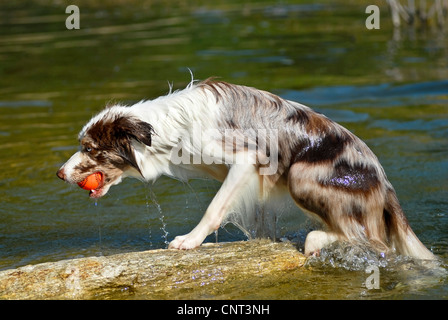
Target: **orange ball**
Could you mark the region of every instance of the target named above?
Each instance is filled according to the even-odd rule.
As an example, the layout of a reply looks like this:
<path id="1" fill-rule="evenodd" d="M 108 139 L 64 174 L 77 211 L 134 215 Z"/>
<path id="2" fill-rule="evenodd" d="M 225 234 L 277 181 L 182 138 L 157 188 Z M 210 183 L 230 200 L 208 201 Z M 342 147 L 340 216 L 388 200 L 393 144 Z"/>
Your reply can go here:
<path id="1" fill-rule="evenodd" d="M 79 187 L 86 190 L 93 190 L 99 187 L 99 186 L 102 181 L 103 176 L 102 173 L 98 172 L 97 172 L 90 175 L 82 181 L 78 183 Z"/>

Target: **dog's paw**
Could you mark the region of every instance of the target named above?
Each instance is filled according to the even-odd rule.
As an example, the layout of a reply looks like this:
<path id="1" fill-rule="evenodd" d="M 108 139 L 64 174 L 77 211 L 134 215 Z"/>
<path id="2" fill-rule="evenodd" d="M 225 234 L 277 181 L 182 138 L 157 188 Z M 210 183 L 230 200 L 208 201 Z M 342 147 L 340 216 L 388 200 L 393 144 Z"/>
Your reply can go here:
<path id="1" fill-rule="evenodd" d="M 322 248 L 330 244 L 338 239 L 336 235 L 322 231 L 316 230 L 310 232 L 307 236 L 305 242 L 305 256 L 312 256 L 316 257 L 320 256 L 320 252 Z"/>
<path id="2" fill-rule="evenodd" d="M 193 248 L 199 247 L 202 242 L 203 241 L 197 241 L 195 238 L 188 235 L 185 235 L 181 236 L 176 236 L 174 240 L 170 243 L 168 248 L 171 249 L 177 249 L 184 250 L 195 249 Z"/>
<path id="3" fill-rule="evenodd" d="M 318 250 L 311 252 L 310 252 L 305 256 L 314 257 L 320 257 L 320 251 L 318 248 Z"/>

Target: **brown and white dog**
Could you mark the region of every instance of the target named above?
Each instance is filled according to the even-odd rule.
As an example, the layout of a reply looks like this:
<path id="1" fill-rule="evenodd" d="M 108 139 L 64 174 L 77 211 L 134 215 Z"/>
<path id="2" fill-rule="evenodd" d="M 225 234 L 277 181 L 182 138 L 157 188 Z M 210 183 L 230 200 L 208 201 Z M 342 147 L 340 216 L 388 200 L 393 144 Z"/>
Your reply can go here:
<path id="1" fill-rule="evenodd" d="M 421 259 L 435 259 L 434 255 L 421 243 L 412 230 L 401 208 L 394 190 L 377 158 L 364 142 L 343 127 L 306 106 L 257 89 L 208 79 L 202 82 L 192 82 L 184 89 L 150 101 L 143 101 L 131 106 L 114 105 L 103 110 L 86 124 L 79 134 L 81 148 L 58 171 L 57 176 L 70 183 L 78 183 L 94 172 L 101 172 L 104 180 L 98 188 L 90 191 L 90 197 L 98 198 L 106 194 L 110 187 L 121 182 L 124 177 L 134 177 L 144 181 L 154 181 L 163 174 L 181 180 L 208 177 L 221 181 L 222 185 L 210 204 L 199 224 L 188 234 L 175 237 L 169 248 L 188 249 L 198 247 L 210 233 L 217 229 L 230 213 L 254 218 L 273 193 L 289 193 L 298 207 L 325 226 L 324 231 L 312 231 L 307 235 L 304 252 L 309 255 L 319 251 L 323 247 L 337 240 L 369 244 L 382 253 L 391 251 Z"/>

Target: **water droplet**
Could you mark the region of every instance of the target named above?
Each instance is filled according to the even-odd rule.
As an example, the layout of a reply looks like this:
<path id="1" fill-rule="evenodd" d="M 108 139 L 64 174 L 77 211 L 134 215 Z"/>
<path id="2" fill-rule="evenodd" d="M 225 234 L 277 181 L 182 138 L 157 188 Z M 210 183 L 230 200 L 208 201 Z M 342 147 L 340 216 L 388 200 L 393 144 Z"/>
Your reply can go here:
<path id="1" fill-rule="evenodd" d="M 161 221 L 162 225 L 162 227 L 160 228 L 162 231 L 163 232 L 162 237 L 166 246 L 170 245 L 169 244 L 168 237 L 169 232 L 166 229 L 166 224 L 164 220 L 164 215 L 161 207 L 157 200 L 156 196 L 150 187 L 148 187 L 147 190 L 152 202 L 155 206 L 158 211 L 159 215 L 159 220 Z"/>

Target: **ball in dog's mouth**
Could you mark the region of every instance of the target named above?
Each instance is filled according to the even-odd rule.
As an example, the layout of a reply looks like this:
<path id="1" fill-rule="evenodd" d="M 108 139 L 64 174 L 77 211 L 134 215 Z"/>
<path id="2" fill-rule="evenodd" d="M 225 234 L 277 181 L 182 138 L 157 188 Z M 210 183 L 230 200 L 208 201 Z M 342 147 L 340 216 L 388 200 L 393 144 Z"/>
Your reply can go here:
<path id="1" fill-rule="evenodd" d="M 96 172 L 85 178 L 85 179 L 78 183 L 78 186 L 83 189 L 91 191 L 89 193 L 89 197 L 95 198 L 100 197 L 102 194 L 101 190 L 103 186 L 104 182 L 104 177 L 102 173 L 100 172 Z"/>

